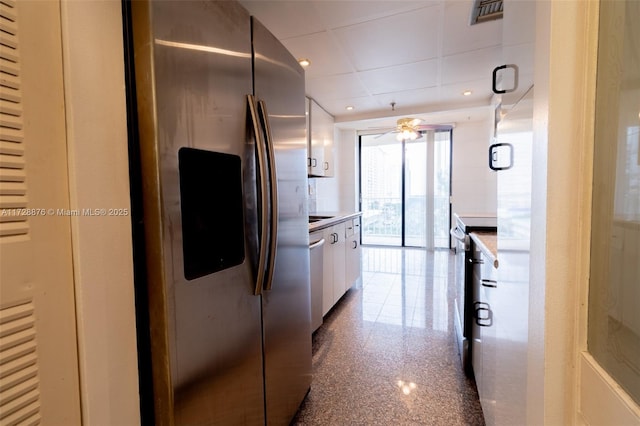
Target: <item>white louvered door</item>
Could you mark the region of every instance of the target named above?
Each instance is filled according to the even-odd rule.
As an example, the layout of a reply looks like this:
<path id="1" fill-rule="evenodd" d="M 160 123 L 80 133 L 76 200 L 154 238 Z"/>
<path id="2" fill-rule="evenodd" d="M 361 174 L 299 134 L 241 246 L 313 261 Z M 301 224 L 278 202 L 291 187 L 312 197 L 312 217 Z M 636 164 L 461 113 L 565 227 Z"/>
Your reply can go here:
<path id="1" fill-rule="evenodd" d="M 69 207 L 69 197 L 62 69 L 60 6 L 58 1 L 30 1 L 0 0 L 0 425 L 29 424 L 80 425 L 80 406 L 71 242 L 70 217 L 63 214 Z"/>

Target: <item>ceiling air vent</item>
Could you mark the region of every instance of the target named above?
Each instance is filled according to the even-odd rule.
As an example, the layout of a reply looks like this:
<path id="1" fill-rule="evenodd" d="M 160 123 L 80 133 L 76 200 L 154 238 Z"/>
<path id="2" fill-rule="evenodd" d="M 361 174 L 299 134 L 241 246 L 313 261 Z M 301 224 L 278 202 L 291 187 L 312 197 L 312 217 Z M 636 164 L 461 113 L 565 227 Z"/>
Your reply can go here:
<path id="1" fill-rule="evenodd" d="M 503 18 L 503 0 L 474 0 L 471 14 L 470 25 L 476 24 L 492 20 Z"/>

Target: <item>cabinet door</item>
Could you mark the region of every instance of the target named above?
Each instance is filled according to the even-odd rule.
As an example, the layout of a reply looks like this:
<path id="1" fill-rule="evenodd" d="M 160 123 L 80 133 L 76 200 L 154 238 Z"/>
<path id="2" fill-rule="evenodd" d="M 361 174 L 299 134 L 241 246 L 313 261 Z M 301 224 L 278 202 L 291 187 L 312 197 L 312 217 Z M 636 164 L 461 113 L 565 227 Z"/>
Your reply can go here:
<path id="1" fill-rule="evenodd" d="M 333 177 L 333 166 L 332 162 L 333 152 L 333 141 L 334 121 L 333 117 L 324 110 L 321 106 L 311 99 L 309 109 L 309 154 L 309 175 L 316 176 Z"/>
<path id="2" fill-rule="evenodd" d="M 492 400 L 495 407 L 495 424 L 526 424 L 527 382 L 528 311 L 529 307 L 528 291 L 529 285 L 529 255 L 525 252 L 503 250 L 499 255 L 498 279 L 497 288 L 492 289 L 490 302 L 494 312 L 494 345 L 495 349 L 493 354 L 495 383 Z"/>
<path id="3" fill-rule="evenodd" d="M 495 403 L 496 395 L 496 377 L 498 373 L 497 354 L 497 328 L 500 317 L 500 307 L 498 298 L 499 294 L 495 277 L 495 270 L 490 259 L 483 254 L 481 255 L 480 296 L 481 300 L 484 304 L 483 307 L 488 310 L 483 312 L 481 316 L 490 320 L 481 320 L 482 346 L 482 389 L 481 403 L 483 410 L 486 425 L 492 425 L 496 424 L 496 407 Z"/>
<path id="4" fill-rule="evenodd" d="M 333 117 L 327 114 L 327 131 L 326 129 L 327 136 L 324 140 L 323 153 L 323 167 L 324 177 L 334 177 L 335 173 L 334 148 L 334 122 Z"/>
<path id="5" fill-rule="evenodd" d="M 314 125 L 312 117 L 317 107 L 312 107 L 312 104 L 318 105 L 314 101 L 309 98 L 306 98 L 305 106 L 306 108 L 306 119 L 307 141 L 307 148 L 308 154 L 307 158 L 308 176 L 324 176 L 324 170 L 323 166 L 324 162 L 324 150 L 323 141 L 314 134 Z"/>
<path id="6" fill-rule="evenodd" d="M 360 218 L 356 218 L 351 221 L 347 222 L 346 235 L 347 239 L 345 249 L 346 268 L 345 287 L 345 291 L 352 287 L 355 282 L 360 278 L 361 272 L 361 249 L 359 241 L 360 241 Z"/>
<path id="7" fill-rule="evenodd" d="M 345 269 L 346 265 L 345 254 L 346 241 L 345 236 L 345 222 L 334 225 L 333 229 L 335 237 L 335 242 L 333 245 L 333 303 L 335 304 L 342 296 L 345 292 Z"/>
<path id="8" fill-rule="evenodd" d="M 333 292 L 334 272 L 334 253 L 335 249 L 334 245 L 335 235 L 334 227 L 324 229 L 323 234 L 323 238 L 325 239 L 325 243 L 323 247 L 323 284 L 322 307 L 322 315 L 325 316 L 334 304 Z"/>

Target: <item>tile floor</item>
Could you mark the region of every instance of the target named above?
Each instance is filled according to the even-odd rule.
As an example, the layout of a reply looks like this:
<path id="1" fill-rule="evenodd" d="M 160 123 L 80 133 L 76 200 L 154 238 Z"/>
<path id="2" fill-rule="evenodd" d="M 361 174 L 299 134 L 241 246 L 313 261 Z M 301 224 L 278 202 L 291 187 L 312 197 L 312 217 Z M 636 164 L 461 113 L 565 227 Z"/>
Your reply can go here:
<path id="1" fill-rule="evenodd" d="M 452 291 L 448 283 L 453 281 L 453 254 L 447 250 L 428 251 L 424 249 L 363 247 L 363 269 L 362 284 L 351 289 L 326 316 L 324 322 L 313 337 L 313 357 L 314 379 L 310 391 L 293 421 L 294 425 L 483 425 L 482 413 L 475 385 L 462 371 L 453 333 Z"/>

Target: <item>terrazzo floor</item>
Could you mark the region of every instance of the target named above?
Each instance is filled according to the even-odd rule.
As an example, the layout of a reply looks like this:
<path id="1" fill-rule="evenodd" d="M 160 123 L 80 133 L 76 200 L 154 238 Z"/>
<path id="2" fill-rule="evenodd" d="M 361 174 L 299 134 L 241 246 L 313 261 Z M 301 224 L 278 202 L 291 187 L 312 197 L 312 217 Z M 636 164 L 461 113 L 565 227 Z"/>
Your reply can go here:
<path id="1" fill-rule="evenodd" d="M 363 247 L 362 284 L 351 289 L 325 317 L 324 323 L 313 336 L 313 362 L 314 376 L 311 389 L 291 425 L 485 425 L 475 384 L 463 374 L 455 342 L 453 323 L 453 254 L 448 250 L 431 251 L 422 249 Z"/>

